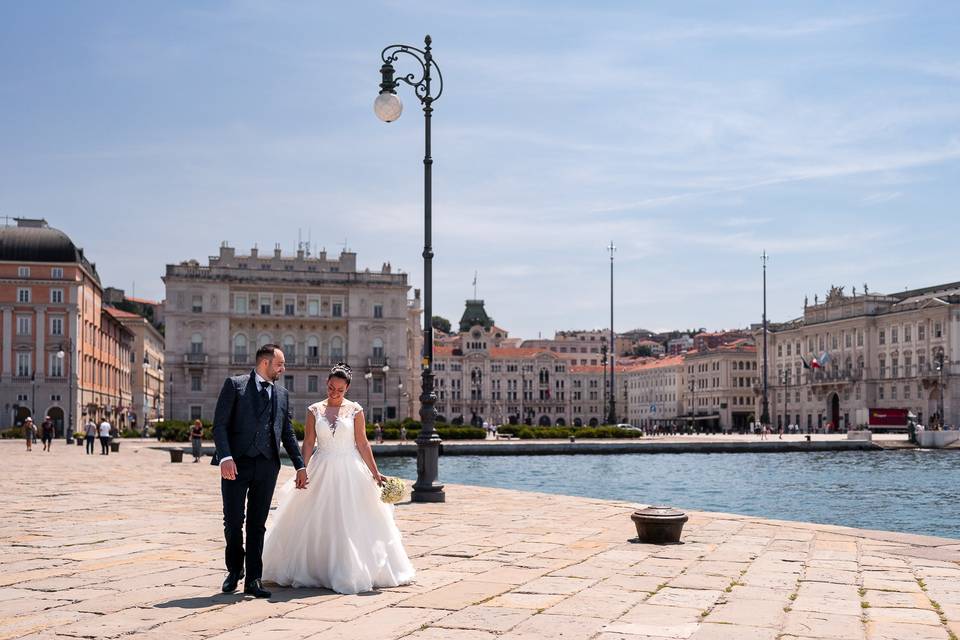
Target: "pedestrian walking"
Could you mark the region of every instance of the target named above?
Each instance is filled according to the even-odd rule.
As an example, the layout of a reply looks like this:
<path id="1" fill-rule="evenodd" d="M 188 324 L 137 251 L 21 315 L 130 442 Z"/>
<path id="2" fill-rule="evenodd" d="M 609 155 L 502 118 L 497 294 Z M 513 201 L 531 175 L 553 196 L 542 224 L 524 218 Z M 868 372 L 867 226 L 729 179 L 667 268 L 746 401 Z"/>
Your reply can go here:
<path id="1" fill-rule="evenodd" d="M 377 444 L 383 444 L 383 431 L 381 426 L 379 423 L 375 423 L 374 431 L 375 435 L 375 440 Z"/>
<path id="2" fill-rule="evenodd" d="M 399 431 L 401 443 L 405 443 L 407 439 L 407 430 L 405 425 L 401 425 Z"/>
<path id="3" fill-rule="evenodd" d="M 92 419 L 88 419 L 85 425 L 85 446 L 86 454 L 94 454 L 94 442 L 97 435 L 97 425 Z"/>
<path id="4" fill-rule="evenodd" d="M 111 438 L 111 424 L 104 418 L 99 427 L 99 438 L 101 445 L 101 455 L 109 455 L 109 446 Z"/>
<path id="5" fill-rule="evenodd" d="M 201 420 L 195 418 L 191 431 L 192 451 L 194 458 L 194 463 L 199 462 L 202 450 L 202 446 L 203 426 Z"/>
<path id="6" fill-rule="evenodd" d="M 27 451 L 32 451 L 32 446 L 35 436 L 36 430 L 36 426 L 34 425 L 32 417 L 27 416 L 23 423 L 23 433 L 25 437 Z"/>
<path id="7" fill-rule="evenodd" d="M 41 438 L 43 446 L 43 450 L 48 452 L 50 451 L 55 432 L 55 427 L 53 422 L 49 415 L 46 415 L 44 421 L 41 426 Z"/>

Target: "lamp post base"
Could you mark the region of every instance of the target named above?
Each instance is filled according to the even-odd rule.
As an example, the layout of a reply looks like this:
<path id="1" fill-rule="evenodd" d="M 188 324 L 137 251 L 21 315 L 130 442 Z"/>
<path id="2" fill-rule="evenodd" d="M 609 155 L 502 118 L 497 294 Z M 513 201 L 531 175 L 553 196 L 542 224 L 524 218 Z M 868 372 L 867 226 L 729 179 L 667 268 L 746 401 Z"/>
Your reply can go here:
<path id="1" fill-rule="evenodd" d="M 411 494 L 411 502 L 418 503 L 440 503 L 445 502 L 445 495 L 442 484 L 437 483 L 439 468 L 439 454 L 440 438 L 434 434 L 432 438 L 417 441 L 417 481 L 413 486 Z"/>

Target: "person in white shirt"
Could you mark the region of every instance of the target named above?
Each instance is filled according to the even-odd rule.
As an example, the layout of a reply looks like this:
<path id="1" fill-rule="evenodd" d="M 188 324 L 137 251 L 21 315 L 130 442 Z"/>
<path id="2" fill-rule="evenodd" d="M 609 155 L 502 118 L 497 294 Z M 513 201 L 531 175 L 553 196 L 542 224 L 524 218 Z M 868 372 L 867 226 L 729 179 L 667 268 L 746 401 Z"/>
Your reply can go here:
<path id="1" fill-rule="evenodd" d="M 109 455 L 109 447 L 111 436 L 111 424 L 105 419 L 99 424 L 99 437 L 101 444 L 101 455 Z"/>

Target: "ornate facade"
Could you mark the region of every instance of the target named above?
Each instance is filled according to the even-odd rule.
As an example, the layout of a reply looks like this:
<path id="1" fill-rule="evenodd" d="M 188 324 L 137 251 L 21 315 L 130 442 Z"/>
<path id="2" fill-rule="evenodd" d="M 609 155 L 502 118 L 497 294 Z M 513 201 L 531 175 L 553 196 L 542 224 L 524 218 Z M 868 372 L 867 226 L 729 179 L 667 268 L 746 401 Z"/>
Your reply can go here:
<path id="1" fill-rule="evenodd" d="M 941 403 L 943 407 L 943 423 L 953 425 L 960 423 L 960 403 L 951 381 L 960 353 L 960 282 L 889 294 L 870 293 L 865 284 L 860 294 L 854 287 L 848 295 L 842 287 L 832 287 L 823 301 L 816 297 L 813 305 L 805 302 L 803 316 L 790 322 L 771 325 L 768 337 L 770 400 L 770 415 L 774 425 L 797 425 L 802 429 L 844 429 L 866 423 L 869 409 L 899 409 L 912 411 L 924 425 L 941 422 Z M 818 365 L 826 354 L 826 360 L 822 368 L 807 369 L 804 365 L 816 357 Z"/>
<path id="2" fill-rule="evenodd" d="M 306 406 L 324 396 L 327 370 L 338 361 L 345 361 L 355 370 L 350 396 L 367 407 L 367 419 L 372 422 L 414 415 L 420 391 L 419 364 L 422 341 L 419 291 L 409 300 L 407 274 L 395 272 L 387 262 L 378 271 L 358 270 L 356 253 L 345 251 L 330 259 L 324 251 L 313 257 L 301 248 L 294 256 L 283 256 L 278 245 L 270 255 L 260 256 L 256 247 L 247 255 L 239 255 L 225 243 L 204 267 L 194 260 L 167 266 L 165 308 L 168 415 L 176 419 L 211 419 L 222 382 L 226 376 L 252 370 L 257 347 L 272 342 L 282 346 L 288 367 L 282 384 L 290 391 L 296 420 L 304 420 Z"/>
<path id="3" fill-rule="evenodd" d="M 74 432 L 86 417 L 99 420 L 105 417 L 121 425 L 131 398 L 130 377 L 130 353 L 133 337 L 103 306 L 103 290 L 96 268 L 63 232 L 49 226 L 44 219 L 15 219 L 16 226 L 0 227 L 0 344 L 0 403 L 3 407 L 2 427 L 19 426 L 28 415 L 38 423 L 48 414 L 54 422 L 59 436 Z"/>

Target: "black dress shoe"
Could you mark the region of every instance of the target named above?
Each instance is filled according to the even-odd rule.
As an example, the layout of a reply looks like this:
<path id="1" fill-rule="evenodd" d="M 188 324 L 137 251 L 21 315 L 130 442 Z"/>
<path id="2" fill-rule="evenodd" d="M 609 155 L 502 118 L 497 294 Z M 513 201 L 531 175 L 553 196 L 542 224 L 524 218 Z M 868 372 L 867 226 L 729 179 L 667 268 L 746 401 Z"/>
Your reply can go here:
<path id="1" fill-rule="evenodd" d="M 259 598 L 267 598 L 271 596 L 271 592 L 264 590 L 260 579 L 257 579 L 245 584 L 244 593 Z"/>
<path id="2" fill-rule="evenodd" d="M 235 572 L 232 571 L 227 574 L 222 586 L 222 591 L 225 593 L 230 593 L 236 590 L 239 582 L 244 576 L 243 571 Z"/>

